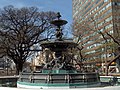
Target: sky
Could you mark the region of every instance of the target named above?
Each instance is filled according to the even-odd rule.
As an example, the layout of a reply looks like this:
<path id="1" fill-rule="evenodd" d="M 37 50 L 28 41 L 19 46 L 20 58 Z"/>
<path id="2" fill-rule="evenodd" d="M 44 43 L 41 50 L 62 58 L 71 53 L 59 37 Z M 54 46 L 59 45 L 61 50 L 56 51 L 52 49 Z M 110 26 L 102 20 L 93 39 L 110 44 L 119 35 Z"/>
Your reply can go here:
<path id="1" fill-rule="evenodd" d="M 30 7 L 34 6 L 38 8 L 42 11 L 51 11 L 60 12 L 62 16 L 62 19 L 64 19 L 68 21 L 68 25 L 70 25 L 72 22 L 72 0 L 0 0 L 0 8 L 2 8 L 9 5 L 12 5 L 17 8 L 26 7 Z"/>

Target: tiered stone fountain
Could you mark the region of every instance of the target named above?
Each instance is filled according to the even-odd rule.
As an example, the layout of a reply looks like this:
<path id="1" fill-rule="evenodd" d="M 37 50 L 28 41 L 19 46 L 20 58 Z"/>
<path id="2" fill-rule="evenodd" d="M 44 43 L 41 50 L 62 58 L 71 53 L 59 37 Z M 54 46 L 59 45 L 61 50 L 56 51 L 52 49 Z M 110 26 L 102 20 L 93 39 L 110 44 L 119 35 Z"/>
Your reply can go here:
<path id="1" fill-rule="evenodd" d="M 48 49 L 52 52 L 54 53 L 55 57 L 50 62 L 49 58 L 45 60 L 45 64 L 40 73 L 22 73 L 18 82 L 17 83 L 18 87 L 27 88 L 73 88 L 88 87 L 99 86 L 100 84 L 99 74 L 98 73 L 88 72 L 81 73 L 76 70 L 70 58 L 69 60 L 66 55 L 65 57 L 63 54 L 64 53 L 68 54 L 68 49 L 71 49 L 76 47 L 78 45 L 72 41 L 67 40 L 63 39 L 63 33 L 61 27 L 62 26 L 68 23 L 67 22 L 66 20 L 61 20 L 60 18 L 61 16 L 59 12 L 58 15 L 58 19 L 51 22 L 51 24 L 55 25 L 57 27 L 56 32 L 56 36 L 54 40 L 46 41 L 42 42 L 41 45 L 42 48 L 45 49 L 47 48 Z"/>

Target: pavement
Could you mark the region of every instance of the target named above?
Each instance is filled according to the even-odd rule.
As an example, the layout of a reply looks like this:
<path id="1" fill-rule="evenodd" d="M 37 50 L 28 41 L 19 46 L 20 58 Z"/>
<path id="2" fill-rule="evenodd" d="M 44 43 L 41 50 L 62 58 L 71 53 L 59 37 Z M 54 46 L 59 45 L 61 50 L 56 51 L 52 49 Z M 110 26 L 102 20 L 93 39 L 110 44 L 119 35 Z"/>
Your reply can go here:
<path id="1" fill-rule="evenodd" d="M 105 87 L 91 88 L 80 88 L 68 89 L 64 89 L 67 90 L 120 90 L 120 86 L 108 86 L 110 87 Z M 34 90 L 32 89 L 26 89 L 18 88 L 4 87 L 0 87 L 0 90 Z M 48 89 L 51 90 L 64 90 L 62 89 Z M 47 89 L 40 89 L 43 90 L 49 90 Z M 34 89 L 37 90 L 41 90 L 39 89 Z"/>

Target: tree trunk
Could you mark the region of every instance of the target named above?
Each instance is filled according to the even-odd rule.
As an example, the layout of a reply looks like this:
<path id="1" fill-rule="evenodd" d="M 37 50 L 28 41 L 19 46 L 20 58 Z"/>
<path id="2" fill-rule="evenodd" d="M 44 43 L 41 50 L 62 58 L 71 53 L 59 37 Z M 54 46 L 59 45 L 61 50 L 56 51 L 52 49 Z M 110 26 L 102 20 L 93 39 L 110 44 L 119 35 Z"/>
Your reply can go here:
<path id="1" fill-rule="evenodd" d="M 119 73 L 120 71 L 120 60 L 119 57 L 116 61 L 116 65 L 118 69 Z"/>
<path id="2" fill-rule="evenodd" d="M 109 66 L 106 66 L 105 70 L 106 68 L 105 72 L 106 70 L 105 75 L 108 76 L 108 74 Z"/>
<path id="3" fill-rule="evenodd" d="M 16 67 L 17 70 L 16 73 L 18 76 L 21 71 L 22 73 L 23 65 L 24 64 L 17 64 Z"/>

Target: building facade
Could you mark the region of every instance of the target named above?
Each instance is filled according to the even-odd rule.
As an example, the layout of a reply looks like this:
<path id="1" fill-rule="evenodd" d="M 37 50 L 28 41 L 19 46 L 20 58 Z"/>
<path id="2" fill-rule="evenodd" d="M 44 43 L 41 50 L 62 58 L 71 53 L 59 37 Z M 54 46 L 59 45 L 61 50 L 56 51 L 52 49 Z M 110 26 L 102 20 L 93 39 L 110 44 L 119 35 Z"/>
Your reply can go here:
<path id="1" fill-rule="evenodd" d="M 119 40 L 120 42 L 120 0 L 72 0 L 73 8 L 73 13 L 74 31 L 76 34 L 80 34 L 75 37 L 75 40 L 77 40 L 79 35 L 80 35 L 79 39 L 79 44 L 83 46 L 82 53 L 84 57 L 84 62 L 88 63 L 104 64 L 108 62 L 113 59 L 118 52 L 117 50 L 118 44 L 114 43 L 113 39 L 109 36 L 111 35 L 113 37 L 120 43 Z"/>

